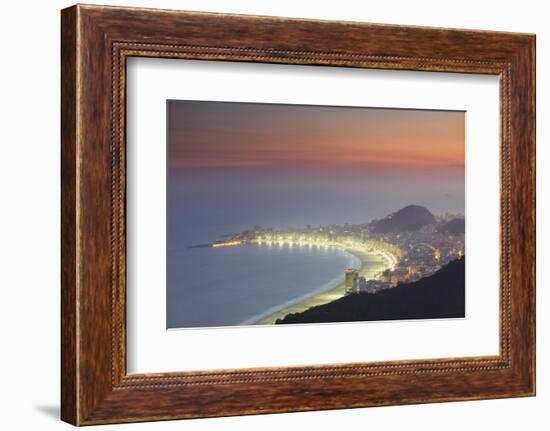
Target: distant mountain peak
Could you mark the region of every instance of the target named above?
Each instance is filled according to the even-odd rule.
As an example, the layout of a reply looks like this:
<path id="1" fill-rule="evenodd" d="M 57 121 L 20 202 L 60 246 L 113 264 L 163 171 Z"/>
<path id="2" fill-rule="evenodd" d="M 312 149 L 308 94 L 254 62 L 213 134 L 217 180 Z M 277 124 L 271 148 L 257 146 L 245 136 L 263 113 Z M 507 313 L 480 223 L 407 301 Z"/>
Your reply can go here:
<path id="1" fill-rule="evenodd" d="M 398 211 L 396 212 L 409 211 L 425 211 L 429 212 L 429 210 L 423 206 L 418 205 L 414 204 L 412 204 L 405 206 L 405 207 Z"/>
<path id="2" fill-rule="evenodd" d="M 457 217 L 445 223 L 438 228 L 439 232 L 445 233 L 449 233 L 454 235 L 465 234 L 465 219 L 463 218 Z"/>
<path id="3" fill-rule="evenodd" d="M 427 225 L 434 224 L 436 220 L 432 213 L 425 207 L 411 204 L 395 212 L 390 214 L 384 218 L 375 222 L 374 221 L 373 232 L 378 233 L 387 233 L 413 231 L 421 228 Z"/>

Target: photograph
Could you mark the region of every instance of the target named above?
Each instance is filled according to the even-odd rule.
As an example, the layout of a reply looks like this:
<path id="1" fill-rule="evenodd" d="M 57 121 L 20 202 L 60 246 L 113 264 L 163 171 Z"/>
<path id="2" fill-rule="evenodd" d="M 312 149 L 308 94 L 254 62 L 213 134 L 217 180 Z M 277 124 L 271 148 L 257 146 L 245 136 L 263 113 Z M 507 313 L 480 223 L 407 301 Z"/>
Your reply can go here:
<path id="1" fill-rule="evenodd" d="M 465 111 L 211 101 L 167 100 L 166 327 L 172 329 L 262 325 L 307 324 L 404 320 L 465 318 Z"/>

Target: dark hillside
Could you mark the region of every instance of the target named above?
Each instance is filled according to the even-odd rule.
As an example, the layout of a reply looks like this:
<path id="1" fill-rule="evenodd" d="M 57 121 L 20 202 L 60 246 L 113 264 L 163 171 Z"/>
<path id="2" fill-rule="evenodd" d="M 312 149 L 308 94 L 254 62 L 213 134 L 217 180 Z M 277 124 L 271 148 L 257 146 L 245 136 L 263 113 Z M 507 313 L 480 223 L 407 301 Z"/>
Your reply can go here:
<path id="1" fill-rule="evenodd" d="M 439 232 L 444 233 L 449 233 L 454 235 L 465 234 L 465 219 L 461 218 L 455 218 L 444 224 L 438 228 Z"/>
<path id="2" fill-rule="evenodd" d="M 416 205 L 409 205 L 396 212 L 391 214 L 380 220 L 374 222 L 373 231 L 375 233 L 390 233 L 412 231 L 417 230 L 427 225 L 435 223 L 435 218 L 431 212 L 424 207 Z"/>
<path id="3" fill-rule="evenodd" d="M 450 262 L 434 274 L 411 283 L 401 284 L 394 288 L 381 291 L 375 294 L 356 294 L 343 297 L 330 303 L 310 308 L 302 313 L 289 314 L 283 319 L 277 320 L 276 324 L 305 323 L 320 323 L 410 319 L 457 318 L 465 316 L 465 261 L 463 257 Z"/>

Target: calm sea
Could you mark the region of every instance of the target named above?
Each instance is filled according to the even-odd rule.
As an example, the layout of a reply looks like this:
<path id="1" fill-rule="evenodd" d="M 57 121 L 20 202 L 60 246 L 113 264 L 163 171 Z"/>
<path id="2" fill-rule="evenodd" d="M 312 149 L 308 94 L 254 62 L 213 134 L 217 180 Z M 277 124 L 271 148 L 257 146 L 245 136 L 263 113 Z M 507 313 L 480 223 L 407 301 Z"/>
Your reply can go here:
<path id="1" fill-rule="evenodd" d="M 251 244 L 237 247 L 181 249 L 169 253 L 168 298 L 168 328 L 240 325 L 251 319 L 258 318 L 273 307 L 283 304 L 319 290 L 328 290 L 342 281 L 345 268 L 359 265 L 358 259 L 340 250 L 322 250 L 317 248 L 297 247 L 261 246 Z"/>

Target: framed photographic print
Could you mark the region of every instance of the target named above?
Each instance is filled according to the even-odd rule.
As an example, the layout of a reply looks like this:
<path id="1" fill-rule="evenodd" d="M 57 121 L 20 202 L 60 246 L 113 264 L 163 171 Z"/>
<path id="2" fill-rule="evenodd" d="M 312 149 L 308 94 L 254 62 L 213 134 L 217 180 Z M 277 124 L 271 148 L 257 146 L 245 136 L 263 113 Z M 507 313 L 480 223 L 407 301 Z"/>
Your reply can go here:
<path id="1" fill-rule="evenodd" d="M 535 36 L 523 34 L 79 5 L 62 10 L 62 420 L 81 425 L 527 396 L 535 395 Z"/>

